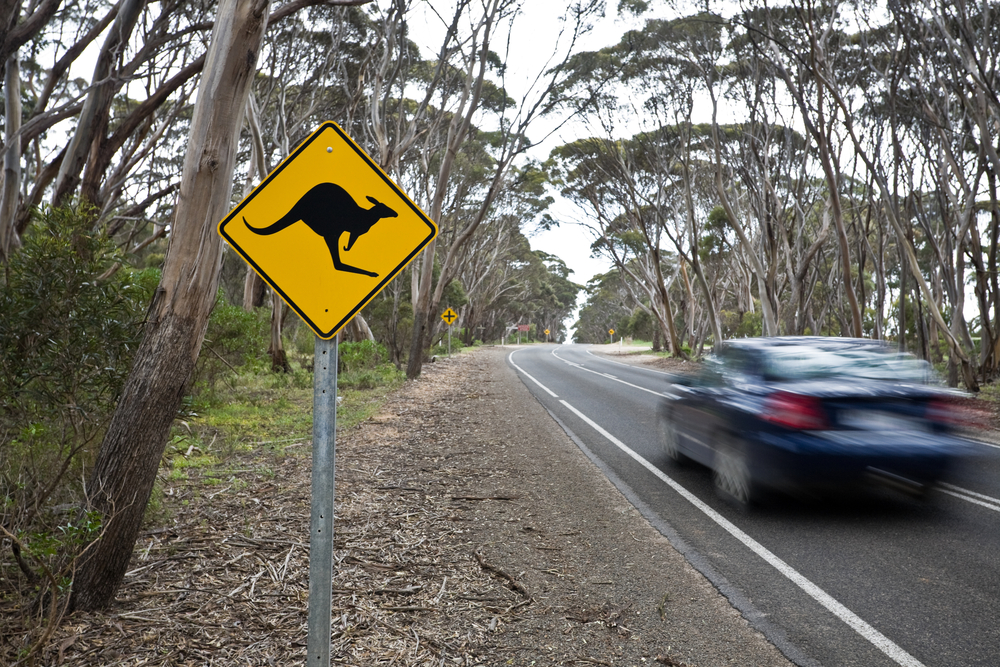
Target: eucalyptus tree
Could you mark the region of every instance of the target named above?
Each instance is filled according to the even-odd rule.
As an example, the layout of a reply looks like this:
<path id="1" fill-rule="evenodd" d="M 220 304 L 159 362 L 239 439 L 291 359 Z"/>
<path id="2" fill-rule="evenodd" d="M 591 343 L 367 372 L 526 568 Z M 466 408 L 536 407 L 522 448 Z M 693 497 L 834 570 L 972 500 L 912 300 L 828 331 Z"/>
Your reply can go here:
<path id="1" fill-rule="evenodd" d="M 53 2 L 38 3 L 30 22 L 45 14 L 49 19 L 39 28 L 33 23 L 31 38 L 20 48 L 20 85 L 25 105 L 20 129 L 6 141 L 3 150 L 6 161 L 18 160 L 21 173 L 16 205 L 9 196 L 0 206 L 7 213 L 0 221 L 0 246 L 12 246 L 30 220 L 29 211 L 47 196 L 57 204 L 78 196 L 98 206 L 100 212 L 96 222 L 113 235 L 131 224 L 124 241 L 138 250 L 167 232 L 167 224 L 160 224 L 149 239 L 138 240 L 151 218 L 163 223 L 169 217 L 179 181 L 183 140 L 191 114 L 190 100 L 204 65 L 208 36 L 214 25 L 215 3 L 160 2 L 89 0 L 69 3 L 50 13 Z M 276 8 L 269 20 L 272 27 L 304 7 L 325 3 L 321 0 L 292 0 Z M 101 42 L 90 81 L 70 75 L 86 51 Z M 21 25 L 14 32 L 21 36 Z"/>
<path id="2" fill-rule="evenodd" d="M 933 175 L 943 220 L 952 219 L 936 253 L 941 257 L 951 303 L 964 303 L 964 258 L 967 254 L 973 265 L 980 329 L 979 365 L 984 378 L 1000 369 L 1000 340 L 996 331 L 1000 318 L 995 309 L 1000 302 L 1000 281 L 996 278 L 998 225 L 1000 221 L 996 192 L 996 175 L 999 165 L 996 124 L 988 119 L 1000 112 L 1000 101 L 997 96 L 997 17 L 1000 7 L 996 3 L 980 2 L 949 6 L 929 6 L 925 3 L 908 3 L 894 8 L 892 37 L 906 42 L 902 52 L 910 57 L 891 61 L 890 73 L 905 77 L 915 116 L 922 131 L 917 135 L 926 155 L 932 147 L 937 149 L 927 162 L 936 167 L 927 171 Z M 968 348 L 973 349 L 963 319 L 951 323 Z M 980 209 L 989 215 L 983 226 L 976 219 Z M 979 227 L 985 226 L 985 244 Z M 924 46 L 917 50 L 911 39 Z M 989 316 L 992 304 L 995 316 Z"/>
<path id="3" fill-rule="evenodd" d="M 578 319 L 574 324 L 574 342 L 583 344 L 588 343 L 601 343 L 609 340 L 609 330 L 621 330 L 629 320 L 634 308 L 631 304 L 633 291 L 624 284 L 629 278 L 617 270 L 597 275 L 589 280 L 585 288 L 586 300 L 579 313 Z"/>
<path id="4" fill-rule="evenodd" d="M 335 118 L 351 134 L 357 133 L 356 116 L 364 98 L 364 89 L 359 77 L 369 50 L 375 46 L 374 24 L 370 17 L 359 7 L 317 6 L 291 16 L 270 31 L 262 50 L 260 68 L 255 80 L 247 112 L 250 147 L 243 159 L 246 163 L 246 195 L 251 186 L 264 179 L 274 166 L 289 155 L 294 146 L 324 120 Z M 282 329 L 289 308 L 273 290 L 270 295 L 271 317 L 271 340 L 269 348 L 273 369 L 287 371 L 289 367 L 282 341 Z M 263 305 L 264 283 L 252 268 L 246 266 L 243 303 L 246 309 Z M 349 329 L 361 336 L 370 336 L 370 330 L 360 313 Z"/>
<path id="5" fill-rule="evenodd" d="M 558 165 L 558 176 L 564 196 L 577 203 L 597 238 L 593 246 L 594 250 L 607 257 L 629 280 L 624 283 L 628 289 L 636 288 L 634 306 L 646 310 L 659 324 L 669 343 L 671 354 L 684 355 L 675 322 L 674 307 L 670 296 L 668 278 L 664 271 L 666 258 L 661 246 L 663 228 L 656 210 L 646 202 L 663 188 L 662 173 L 650 168 L 644 157 L 645 140 L 641 137 L 635 141 L 594 138 L 579 140 L 552 150 L 552 161 Z"/>
<path id="6" fill-rule="evenodd" d="M 627 87 L 623 92 L 635 102 L 623 105 L 649 129 L 632 137 L 631 142 L 640 150 L 645 171 L 651 175 L 656 187 L 638 195 L 657 217 L 664 236 L 671 241 L 681 260 L 679 267 L 688 292 L 688 331 L 694 332 L 695 298 L 686 267 L 691 265 L 705 305 L 704 312 L 710 325 L 715 343 L 721 342 L 722 336 L 713 289 L 705 275 L 697 248 L 701 225 L 712 206 L 696 197 L 700 192 L 695 183 L 707 159 L 705 127 L 693 123 L 698 71 L 692 64 L 691 44 L 706 40 L 717 42 L 720 22 L 716 16 L 705 13 L 674 20 L 649 19 L 642 29 L 626 33 L 619 44 L 606 50 L 617 62 Z"/>
<path id="7" fill-rule="evenodd" d="M 902 246 L 906 262 L 924 297 L 924 301 L 939 330 L 945 336 L 953 362 L 960 364 L 966 387 L 972 391 L 978 390 L 976 372 L 968 350 L 952 328 L 945 320 L 940 307 L 921 269 L 912 243 L 907 235 L 906 224 L 892 207 L 893 200 L 888 181 L 888 167 L 881 157 L 880 146 L 871 142 L 871 133 L 863 133 L 863 126 L 854 122 L 854 111 L 845 92 L 850 84 L 841 80 L 824 50 L 818 49 L 811 52 L 815 62 L 813 68 L 816 80 L 842 115 L 842 124 L 856 155 L 860 158 L 877 187 L 888 220 L 896 234 L 898 243 Z M 800 9 L 805 21 L 815 21 L 808 5 Z M 962 308 L 965 304 L 953 303 L 952 308 Z"/>
<path id="8" fill-rule="evenodd" d="M 603 0 L 578 0 L 568 6 L 562 30 L 554 41 L 553 57 L 542 67 L 529 90 L 518 101 L 510 98 L 505 85 L 504 51 L 496 47 L 518 24 L 522 0 L 453 1 L 446 10 L 429 8 L 440 21 L 443 37 L 435 58 L 428 63 L 418 62 L 405 39 L 407 20 L 413 6 L 406 0 L 394 0 L 382 15 L 382 49 L 371 59 L 369 104 L 370 128 L 379 163 L 392 174 L 401 174 L 401 156 L 410 154 L 427 174 L 428 189 L 420 193 L 420 202 L 435 221 L 462 221 L 446 248 L 440 239 L 426 246 L 411 272 L 414 321 L 407 371 L 408 378 L 419 375 L 432 322 L 446 288 L 455 277 L 464 250 L 481 224 L 489 224 L 494 201 L 504 187 L 509 169 L 531 144 L 526 131 L 556 103 L 566 57 L 595 16 L 601 15 Z M 496 133 L 492 148 L 493 168 L 473 216 L 450 216 L 445 208 L 456 160 L 470 136 L 474 118 L 482 129 Z M 422 77 L 421 94 L 411 101 L 408 83 Z"/>
<path id="9" fill-rule="evenodd" d="M 218 286 L 222 244 L 214 226 L 229 208 L 240 130 L 269 13 L 269 0 L 222 0 L 214 25 L 197 103 L 190 124 L 191 130 L 163 274 L 148 311 L 143 338 L 135 354 L 135 360 L 103 440 L 87 486 L 93 508 L 101 514 L 103 535 L 88 551 L 74 581 L 73 602 L 76 608 L 91 609 L 106 606 L 113 598 L 127 568 L 172 423 L 183 398 L 202 343 Z"/>

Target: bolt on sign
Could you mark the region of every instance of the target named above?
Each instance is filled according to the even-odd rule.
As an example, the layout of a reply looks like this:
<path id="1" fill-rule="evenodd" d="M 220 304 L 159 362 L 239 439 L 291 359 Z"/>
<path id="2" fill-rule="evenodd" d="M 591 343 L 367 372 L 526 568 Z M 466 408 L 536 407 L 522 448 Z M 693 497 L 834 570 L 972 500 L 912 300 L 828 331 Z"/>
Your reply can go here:
<path id="1" fill-rule="evenodd" d="M 220 234 L 321 339 L 330 339 L 395 277 L 437 234 L 437 227 L 336 123 L 326 121 L 298 146 L 217 226 Z"/>
<path id="2" fill-rule="evenodd" d="M 458 317 L 454 310 L 450 308 L 448 308 L 441 315 L 441 317 L 450 327 Z"/>

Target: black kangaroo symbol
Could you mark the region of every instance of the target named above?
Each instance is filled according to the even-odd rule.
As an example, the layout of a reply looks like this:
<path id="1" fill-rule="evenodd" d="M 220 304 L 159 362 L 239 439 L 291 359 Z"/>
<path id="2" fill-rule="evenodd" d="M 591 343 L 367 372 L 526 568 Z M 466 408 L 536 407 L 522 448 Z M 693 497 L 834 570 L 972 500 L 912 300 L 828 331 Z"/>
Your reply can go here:
<path id="1" fill-rule="evenodd" d="M 250 230 L 257 234 L 268 235 L 278 232 L 299 221 L 305 222 L 313 232 L 323 237 L 327 244 L 336 270 L 377 277 L 378 274 L 345 264 L 340 260 L 338 242 L 342 234 L 347 231 L 350 235 L 344 250 L 349 251 L 360 236 L 368 232 L 380 219 L 399 216 L 396 212 L 371 196 L 366 197 L 374 206 L 369 209 L 362 208 L 345 189 L 335 183 L 322 183 L 315 186 L 302 196 L 289 212 L 276 222 L 264 228 L 251 227 L 244 217 L 243 221 Z"/>

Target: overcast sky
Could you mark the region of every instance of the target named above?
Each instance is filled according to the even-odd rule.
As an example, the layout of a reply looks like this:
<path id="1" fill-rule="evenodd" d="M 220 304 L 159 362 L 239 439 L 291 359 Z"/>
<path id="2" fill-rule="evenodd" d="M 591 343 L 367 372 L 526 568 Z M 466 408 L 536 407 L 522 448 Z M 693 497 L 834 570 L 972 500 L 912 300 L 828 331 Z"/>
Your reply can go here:
<path id="1" fill-rule="evenodd" d="M 511 47 L 507 59 L 506 85 L 515 99 L 520 99 L 553 54 L 561 25 L 560 18 L 566 3 L 530 1 L 525 3 L 524 12 L 514 23 L 510 41 Z M 525 229 L 533 248 L 560 257 L 573 272 L 569 279 L 584 286 L 593 276 L 609 271 L 612 266 L 607 259 L 591 257 L 590 247 L 595 239 L 590 230 L 576 223 L 579 213 L 575 206 L 553 192 L 556 202 L 549 212 L 560 223 L 560 227 L 547 231 Z M 539 120 L 529 132 L 529 137 L 541 143 L 530 151 L 529 156 L 537 160 L 545 160 L 553 148 L 581 137 L 593 136 L 594 131 L 581 122 L 572 120 L 542 141 L 543 137 L 552 132 L 565 119 L 552 118 Z M 618 3 L 612 0 L 606 18 L 601 21 L 584 38 L 576 50 L 591 51 L 617 43 L 625 31 L 642 23 L 634 20 L 630 22 L 620 20 L 614 13 Z M 429 58 L 440 44 L 440 20 L 429 16 L 424 23 L 412 23 L 410 37 L 422 47 Z M 565 326 L 570 327 L 577 317 L 575 312 Z M 500 40 L 493 50 L 503 53 Z M 582 294 L 577 305 L 583 305 Z"/>

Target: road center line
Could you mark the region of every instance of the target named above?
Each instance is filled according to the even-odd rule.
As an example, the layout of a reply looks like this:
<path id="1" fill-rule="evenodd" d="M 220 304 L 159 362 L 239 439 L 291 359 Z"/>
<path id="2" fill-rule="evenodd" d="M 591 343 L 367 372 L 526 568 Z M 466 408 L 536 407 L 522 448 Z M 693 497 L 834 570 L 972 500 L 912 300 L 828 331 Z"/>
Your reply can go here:
<path id="1" fill-rule="evenodd" d="M 578 364 L 576 364 L 560 357 L 553 352 L 553 356 L 561 361 L 570 365 L 575 366 L 581 370 L 601 376 L 639 390 L 663 397 L 665 394 L 630 383 L 611 375 L 586 368 Z"/>
<path id="2" fill-rule="evenodd" d="M 940 491 L 947 494 L 987 508 L 1000 513 L 1000 499 L 995 498 L 953 485 L 943 482 L 939 482 Z"/>
<path id="3" fill-rule="evenodd" d="M 584 351 L 596 359 L 643 371 L 668 376 L 674 375 L 673 373 L 645 367 L 641 365 L 625 363 L 611 358 L 608 356 L 600 356 L 592 352 L 587 347 Z"/>

